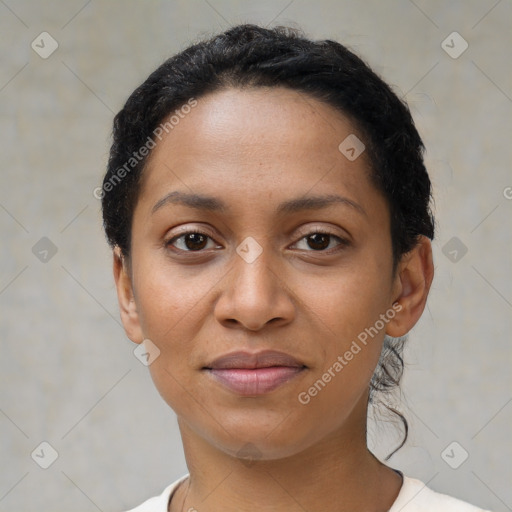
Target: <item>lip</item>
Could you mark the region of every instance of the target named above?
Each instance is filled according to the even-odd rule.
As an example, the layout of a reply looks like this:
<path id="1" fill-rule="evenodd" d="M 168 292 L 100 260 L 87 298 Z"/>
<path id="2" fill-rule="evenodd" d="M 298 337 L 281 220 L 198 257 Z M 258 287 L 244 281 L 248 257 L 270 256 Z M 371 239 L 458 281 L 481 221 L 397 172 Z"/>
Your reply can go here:
<path id="1" fill-rule="evenodd" d="M 256 396 L 271 392 L 303 372 L 308 367 L 290 355 L 276 351 L 267 350 L 255 353 L 241 352 L 235 352 L 219 357 L 203 368 L 217 381 L 232 391 L 243 396 Z"/>
<path id="2" fill-rule="evenodd" d="M 279 351 L 269 350 L 265 350 L 253 353 L 242 351 L 231 352 L 217 358 L 209 364 L 204 367 L 208 369 L 253 369 L 277 366 L 288 367 L 302 367 L 306 365 L 288 354 Z"/>

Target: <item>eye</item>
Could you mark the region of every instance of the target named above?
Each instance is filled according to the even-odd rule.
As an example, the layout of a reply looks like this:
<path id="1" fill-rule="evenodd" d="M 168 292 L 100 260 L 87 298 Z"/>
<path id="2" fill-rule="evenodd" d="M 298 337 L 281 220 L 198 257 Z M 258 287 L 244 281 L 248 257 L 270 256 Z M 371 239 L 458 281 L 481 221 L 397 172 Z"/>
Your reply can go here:
<path id="1" fill-rule="evenodd" d="M 172 238 L 165 242 L 165 247 L 172 246 L 179 250 L 186 252 L 198 252 L 204 249 L 214 248 L 219 246 L 214 244 L 213 239 L 205 233 L 197 231 L 188 231 Z M 207 247 L 209 240 L 213 245 L 213 247 Z"/>
<path id="2" fill-rule="evenodd" d="M 338 244 L 334 248 L 342 246 L 346 246 L 350 243 L 347 240 L 328 232 L 316 230 L 300 239 L 295 245 L 296 246 L 305 240 L 305 244 L 311 249 L 317 252 L 321 251 L 325 251 L 328 249 L 332 249 L 331 243 L 333 239 L 338 241 Z"/>

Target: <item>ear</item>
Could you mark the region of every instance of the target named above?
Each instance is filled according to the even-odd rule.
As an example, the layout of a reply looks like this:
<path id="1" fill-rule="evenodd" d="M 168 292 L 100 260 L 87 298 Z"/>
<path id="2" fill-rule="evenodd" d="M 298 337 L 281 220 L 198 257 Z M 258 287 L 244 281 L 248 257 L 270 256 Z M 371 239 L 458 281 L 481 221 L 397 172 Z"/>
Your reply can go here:
<path id="1" fill-rule="evenodd" d="M 400 337 L 408 333 L 417 322 L 423 313 L 434 274 L 431 242 L 427 237 L 421 236 L 416 246 L 409 252 L 403 256 L 398 266 L 396 279 L 394 299 L 396 315 L 389 322 L 386 327 L 386 334 L 393 337 Z"/>
<path id="2" fill-rule="evenodd" d="M 117 245 L 113 251 L 113 272 L 117 291 L 121 320 L 128 338 L 135 343 L 141 343 L 144 338 L 140 324 L 139 316 L 137 311 L 137 307 L 134 296 L 131 278 L 131 273 L 125 258 L 122 254 L 120 249 Z"/>

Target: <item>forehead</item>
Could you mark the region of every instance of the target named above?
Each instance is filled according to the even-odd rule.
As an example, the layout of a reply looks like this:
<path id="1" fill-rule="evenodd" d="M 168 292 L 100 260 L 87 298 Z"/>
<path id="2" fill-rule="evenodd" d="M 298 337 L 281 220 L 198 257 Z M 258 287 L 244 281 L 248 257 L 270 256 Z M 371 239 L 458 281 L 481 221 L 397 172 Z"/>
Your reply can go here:
<path id="1" fill-rule="evenodd" d="M 335 187 L 341 187 L 345 193 L 357 194 L 357 190 L 369 186 L 369 160 L 364 152 L 354 162 L 347 159 L 338 148 L 341 142 L 358 132 L 352 122 L 335 108 L 300 92 L 281 87 L 260 87 L 245 89 L 224 89 L 198 98 L 197 105 L 181 118 L 153 149 L 146 166 L 141 190 L 145 196 L 155 197 L 163 194 L 165 187 L 173 185 L 182 188 L 199 187 L 204 191 L 224 193 L 238 189 L 243 182 L 248 195 L 264 194 L 266 198 L 275 190 L 286 191 L 292 187 L 303 193 L 314 187 L 326 192 Z"/>
<path id="2" fill-rule="evenodd" d="M 195 107 L 187 114 L 183 116 L 172 130 L 173 137 L 164 137 L 167 144 L 181 148 L 183 143 L 191 145 L 202 144 L 205 150 L 249 144 L 255 148 L 262 145 L 280 147 L 287 146 L 299 153 L 312 149 L 331 152 L 337 149 L 338 144 L 332 145 L 345 133 L 356 133 L 356 128 L 340 111 L 301 92 L 282 87 L 257 87 L 242 89 L 226 88 L 199 98 Z M 237 156 L 231 151 L 232 157 Z"/>

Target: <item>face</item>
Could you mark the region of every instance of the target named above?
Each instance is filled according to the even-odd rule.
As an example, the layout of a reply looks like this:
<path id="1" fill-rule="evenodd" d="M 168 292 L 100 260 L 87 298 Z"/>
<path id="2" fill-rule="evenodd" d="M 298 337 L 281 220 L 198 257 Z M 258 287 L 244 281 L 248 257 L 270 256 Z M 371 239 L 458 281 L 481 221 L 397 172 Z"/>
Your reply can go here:
<path id="1" fill-rule="evenodd" d="M 357 132 L 353 125 L 337 111 L 303 94 L 282 88 L 258 88 L 243 91 L 228 89 L 205 96 L 153 149 L 144 177 L 132 224 L 131 269 L 118 272 L 118 292 L 124 281 L 128 296 L 122 316 L 128 336 L 137 343 L 148 338 L 161 352 L 150 366 L 151 375 L 161 395 L 191 432 L 226 453 L 237 454 L 248 442 L 256 446 L 261 457 L 270 459 L 295 454 L 328 437 L 344 434 L 355 427 L 364 430 L 368 385 L 378 361 L 384 335 L 398 320 L 400 306 L 391 308 L 403 289 L 399 276 L 393 275 L 389 212 L 385 199 L 369 180 L 369 162 L 364 152 L 352 161 L 337 148 L 346 137 Z"/>

